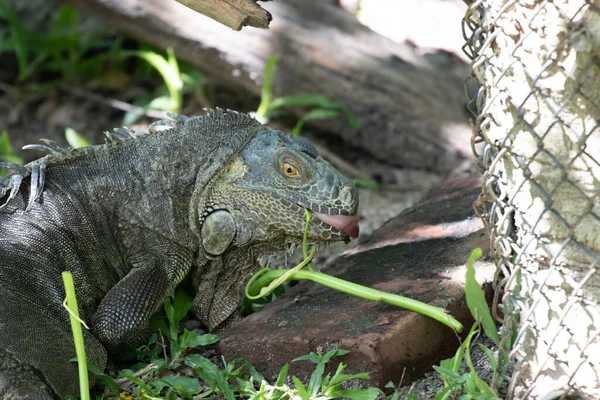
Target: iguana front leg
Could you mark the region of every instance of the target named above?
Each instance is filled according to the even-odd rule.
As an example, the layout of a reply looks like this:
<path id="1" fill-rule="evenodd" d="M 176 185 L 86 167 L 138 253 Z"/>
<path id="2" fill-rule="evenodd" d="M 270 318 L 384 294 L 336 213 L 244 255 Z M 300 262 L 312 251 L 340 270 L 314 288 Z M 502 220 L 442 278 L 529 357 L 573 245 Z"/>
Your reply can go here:
<path id="1" fill-rule="evenodd" d="M 233 249 L 220 257 L 211 260 L 196 272 L 194 278 L 194 285 L 196 293 L 192 308 L 193 314 L 211 331 L 219 331 L 241 318 L 236 311 L 240 301 L 242 285 L 252 272 L 258 269 L 259 265 L 246 251 L 239 249 Z"/>
<path id="2" fill-rule="evenodd" d="M 252 257 L 250 250 L 246 248 L 236 247 L 245 244 L 249 240 L 250 234 L 248 228 L 244 222 L 238 218 L 240 212 L 219 210 L 210 214 L 205 220 L 201 229 L 202 253 L 193 278 L 193 282 L 196 293 L 192 308 L 195 315 L 205 326 L 209 331 L 213 331 L 222 329 L 239 318 L 236 312 L 240 297 L 240 287 L 248 272 L 254 269 L 258 264 Z"/>
<path id="3" fill-rule="evenodd" d="M 163 303 L 165 299 L 183 279 L 188 272 L 193 262 L 193 253 L 189 250 L 172 243 L 165 243 L 163 238 L 156 238 L 153 244 L 151 252 L 138 252 L 132 256 L 134 268 L 105 295 L 93 317 L 92 323 L 94 334 L 106 347 L 113 351 L 125 347 L 138 345 L 145 339 L 149 332 L 151 317 Z"/>

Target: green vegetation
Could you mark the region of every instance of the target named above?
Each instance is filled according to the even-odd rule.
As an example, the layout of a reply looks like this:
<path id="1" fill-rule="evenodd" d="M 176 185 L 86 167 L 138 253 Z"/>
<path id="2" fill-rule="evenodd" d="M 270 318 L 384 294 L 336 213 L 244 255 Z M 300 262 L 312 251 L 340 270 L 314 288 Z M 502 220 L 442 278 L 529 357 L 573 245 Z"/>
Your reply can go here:
<path id="1" fill-rule="evenodd" d="M 11 144 L 10 139 L 6 130 L 5 130 L 0 133 L 0 162 L 4 161 L 13 163 L 18 164 L 23 164 L 23 159 L 16 155 Z"/>
<path id="2" fill-rule="evenodd" d="M 271 384 L 246 361 L 240 358 L 232 361 L 210 359 L 190 351 L 218 342 L 218 337 L 214 335 L 199 335 L 186 329 L 180 332 L 180 326 L 192 304 L 192 297 L 180 290 L 174 297 L 166 300 L 164 307 L 166 318 L 156 318 L 154 322 L 157 332 L 151 337 L 149 344 L 136 350 L 137 364 L 130 368 L 120 370 L 118 380 L 101 372 L 94 364 L 89 365 L 89 371 L 98 375 L 105 384 L 104 397 L 163 399 L 190 398 L 219 398 L 234 399 L 239 398 L 266 399 L 323 399 L 346 398 L 361 400 L 380 398 L 399 399 L 401 394 L 397 391 L 387 396 L 379 389 L 372 387 L 365 389 L 346 389 L 343 385 L 362 379 L 370 379 L 367 373 L 348 375 L 343 373 L 346 366 L 340 362 L 334 375 L 324 373 L 326 366 L 333 358 L 347 354 L 347 350 L 333 349 L 322 355 L 313 353 L 297 358 L 291 362 L 310 361 L 316 365 L 308 383 L 303 382 L 295 376 L 289 377 L 287 364 L 282 367 L 276 381 Z M 474 337 L 479 333 L 480 321 L 491 317 L 483 293 L 474 288 L 479 286 L 474 279 L 473 264 L 481 255 L 481 249 L 475 249 L 468 260 L 467 284 L 466 290 L 467 300 L 474 315 L 479 317 L 453 358 L 444 360 L 434 368 L 444 381 L 444 387 L 437 389 L 435 400 L 444 400 L 452 398 L 490 400 L 500 398 L 496 392 L 478 376 L 471 359 L 471 348 Z M 495 376 L 500 367 L 490 349 L 480 344 L 482 350 L 488 358 Z M 495 326 L 488 325 L 492 330 L 487 335 L 491 338 L 497 337 Z M 404 395 L 406 399 L 417 400 L 416 396 L 409 393 Z M 73 326 L 78 325 L 78 318 L 72 317 Z M 78 351 L 78 360 L 83 359 Z M 386 387 L 395 388 L 391 383 Z"/>
<path id="3" fill-rule="evenodd" d="M 394 305 L 398 307 L 414 311 L 434 319 L 459 332 L 463 330 L 462 324 L 451 316 L 444 308 L 437 307 L 408 298 L 384 292 L 369 288 L 350 282 L 316 271 L 299 271 L 292 273 L 289 279 L 296 280 L 309 280 L 339 291 L 372 301 L 385 303 Z M 268 285 L 272 280 L 278 279 L 291 270 L 269 270 L 265 269 L 260 271 L 255 275 L 256 279 L 248 283 L 260 287 L 264 285 Z M 253 295 L 258 291 L 254 288 L 247 288 L 247 292 Z"/>
<path id="4" fill-rule="evenodd" d="M 154 318 L 154 325 L 158 332 L 150 340 L 149 345 L 137 350 L 138 359 L 146 360 L 147 365 L 139 364 L 139 370 L 123 369 L 119 374 L 129 382 L 125 392 L 134 397 L 165 398 L 218 395 L 233 400 L 236 396 L 271 399 L 290 398 L 300 398 L 304 400 L 337 398 L 374 399 L 382 393 L 378 388 L 358 389 L 342 389 L 342 383 L 356 379 L 369 379 L 368 374 L 363 373 L 352 375 L 343 374 L 344 364 L 340 363 L 334 375 L 324 375 L 325 365 L 334 357 L 347 354 L 346 350 L 334 349 L 323 356 L 312 353 L 292 361 L 309 360 L 317 365 L 306 386 L 297 377 L 292 376 L 293 387 L 286 383 L 288 365 L 283 367 L 275 384 L 271 385 L 245 360 L 235 360 L 229 363 L 222 359 L 222 369 L 209 359 L 197 354 L 190 354 L 190 349 L 215 343 L 219 338 L 214 335 L 199 335 L 186 329 L 180 334 L 180 325 L 192 306 L 193 298 L 180 289 L 173 299 L 167 298 L 164 304 L 165 318 Z M 303 250 L 306 259 L 292 270 L 268 271 L 271 276 L 264 280 L 265 274 L 257 273 L 250 281 L 246 289 L 247 299 L 256 299 L 270 294 L 287 279 L 309 279 L 338 290 L 375 301 L 382 301 L 415 310 L 438 320 L 460 331 L 463 326 L 442 309 L 401 297 L 364 287 L 315 271 L 301 271 L 310 261 L 316 252 L 315 248 L 308 250 L 307 238 L 308 228 L 312 215 L 307 210 Z M 73 315 L 72 320 L 80 369 L 85 365 L 85 355 L 82 349 L 81 327 L 78 321 L 78 315 Z M 177 371 L 182 364 L 195 369 L 200 381 L 193 376 L 175 375 L 163 376 L 166 371 Z M 116 395 L 116 381 L 95 367 L 89 371 L 99 373 L 111 395 Z M 69 306 L 75 307 L 73 283 L 67 279 L 70 274 L 66 273 L 65 281 Z M 160 355 L 156 348 L 158 335 L 168 343 L 162 347 L 170 351 L 162 358 L 156 358 Z M 82 392 L 87 386 L 87 374 L 80 372 Z M 465 343 L 469 347 L 473 331 Z M 475 258 L 470 258 L 471 268 Z M 450 392 L 455 387 L 450 385 Z"/>
<path id="5" fill-rule="evenodd" d="M 136 350 L 135 354 L 139 362 L 130 368 L 120 370 L 118 380 L 102 372 L 88 360 L 88 370 L 99 376 L 105 387 L 103 397 L 163 399 L 218 398 L 233 400 L 237 398 L 270 399 L 332 399 L 336 398 L 375 399 L 381 392 L 378 388 L 358 389 L 343 389 L 342 384 L 359 379 L 369 379 L 368 374 L 344 374 L 345 365 L 341 362 L 333 375 L 325 374 L 325 368 L 332 358 L 348 354 L 346 350 L 332 349 L 323 356 L 311 353 L 291 361 L 310 361 L 316 365 L 309 382 L 305 385 L 296 376 L 288 377 L 288 364 L 283 366 L 275 383 L 271 384 L 246 361 L 241 358 L 228 362 L 222 358 L 218 360 L 207 358 L 199 354 L 192 354 L 190 350 L 216 343 L 219 337 L 209 334 L 199 335 L 186 329 L 180 332 L 180 324 L 191 307 L 193 299 L 183 291 L 178 291 L 176 295 L 165 302 L 164 308 L 166 319 L 157 318 L 154 323 L 159 332 L 151 337 L 149 344 Z M 80 368 L 80 383 L 82 399 L 88 398 L 87 374 L 81 370 L 86 363 L 85 354 L 78 346 L 77 358 Z M 73 283 L 65 277 L 70 313 L 76 314 L 76 305 L 73 301 Z M 72 316 L 72 324 L 77 344 L 83 345 L 79 316 Z"/>
<path id="6" fill-rule="evenodd" d="M 159 73 L 163 80 L 164 86 L 160 86 L 151 99 L 145 97 L 139 97 L 134 100 L 134 104 L 140 106 L 145 110 L 158 110 L 176 113 L 182 113 L 184 95 L 194 92 L 202 92 L 204 83 L 204 76 L 198 71 L 185 64 L 182 70 L 172 48 L 169 48 L 165 57 L 153 50 L 133 51 L 124 51 L 120 53 L 120 57 L 124 58 L 129 57 L 136 57 L 145 61 Z M 142 115 L 136 110 L 132 110 L 127 112 L 124 118 L 124 125 L 132 125 Z"/>
<path id="7" fill-rule="evenodd" d="M 280 114 L 285 107 L 295 107 L 312 108 L 300 118 L 292 130 L 292 134 L 299 135 L 305 122 L 312 120 L 327 119 L 335 118 L 342 114 L 346 116 L 347 123 L 352 129 L 356 130 L 360 128 L 360 124 L 355 115 L 345 106 L 335 101 L 324 96 L 313 94 L 304 94 L 281 97 L 274 99 L 272 94 L 274 70 L 281 56 L 277 54 L 270 57 L 266 65 L 263 76 L 263 83 L 261 93 L 261 102 L 254 116 L 262 123 L 267 123 L 272 118 Z"/>
<path id="8" fill-rule="evenodd" d="M 497 387 L 502 383 L 503 373 L 508 366 L 508 357 L 500 351 L 500 364 L 490 349 L 480 343 L 479 346 L 488 359 L 493 373 L 492 386 L 487 383 L 478 376 L 471 358 L 471 343 L 482 327 L 489 339 L 500 349 L 500 339 L 480 284 L 476 281 L 475 276 L 474 262 L 482 256 L 482 250 L 478 248 L 473 250 L 467 262 L 467 269 L 465 289 L 467 304 L 476 322 L 472 327 L 468 335 L 462 344 L 457 350 L 454 357 L 441 361 L 440 366 L 433 366 L 444 382 L 443 388 L 437 389 L 435 400 L 455 399 L 458 394 L 461 399 L 468 400 L 472 399 L 487 400 L 500 399 L 499 395 L 492 387 Z"/>
<path id="9" fill-rule="evenodd" d="M 66 128 L 65 131 L 65 138 L 68 144 L 73 148 L 77 148 L 89 146 L 89 142 L 79 133 L 73 129 L 71 128 Z"/>
<path id="10" fill-rule="evenodd" d="M 8 23 L 9 33 L 1 42 L 0 52 L 14 52 L 18 63 L 18 74 L 17 81 L 21 82 L 40 72 L 60 73 L 60 78 L 67 81 L 73 79 L 75 75 L 83 71 L 90 71 L 87 67 L 95 66 L 83 56 L 90 50 L 103 47 L 103 42 L 97 37 L 84 40 L 77 30 L 78 12 L 73 8 L 66 6 L 61 7 L 54 22 L 49 28 L 48 32 L 41 33 L 28 30 L 24 27 L 6 1 L 0 0 L 0 17 Z"/>
<path id="11" fill-rule="evenodd" d="M 91 98 L 115 106 L 117 102 L 113 102 L 94 93 L 90 94 L 85 88 L 111 90 L 122 89 L 131 84 L 134 79 L 138 86 L 144 87 L 147 80 L 152 80 L 151 89 L 138 94 L 132 100 L 132 105 L 118 101 L 118 107 L 126 111 L 123 123 L 129 126 L 150 110 L 156 110 L 180 113 L 182 109 L 183 97 L 187 93 L 203 91 L 204 76 L 194 68 L 186 64 L 180 65 L 170 48 L 164 57 L 161 52 L 144 45 L 128 42 L 121 36 L 107 29 L 92 35 L 83 35 L 79 29 L 79 12 L 68 6 L 61 6 L 54 21 L 46 32 L 38 32 L 26 29 L 5 0 L 0 0 L 0 20 L 7 21 L 8 31 L 4 37 L 0 36 L 0 53 L 13 53 L 17 61 L 18 71 L 16 82 L 21 85 L 14 90 L 23 97 L 46 94 L 52 90 L 59 88 L 74 94 Z M 154 85 L 155 77 L 153 71 L 162 77 L 163 85 Z M 138 58 L 143 63 L 131 63 L 130 58 Z M 141 50 L 129 50 L 136 46 Z M 26 80 L 30 85 L 22 85 Z"/>
<path id="12" fill-rule="evenodd" d="M 5 130 L 0 133 L 0 163 L 6 162 L 22 165 L 24 160 L 15 154 L 9 138 L 8 134 Z M 6 172 L 0 164 L 0 178 L 6 176 Z"/>

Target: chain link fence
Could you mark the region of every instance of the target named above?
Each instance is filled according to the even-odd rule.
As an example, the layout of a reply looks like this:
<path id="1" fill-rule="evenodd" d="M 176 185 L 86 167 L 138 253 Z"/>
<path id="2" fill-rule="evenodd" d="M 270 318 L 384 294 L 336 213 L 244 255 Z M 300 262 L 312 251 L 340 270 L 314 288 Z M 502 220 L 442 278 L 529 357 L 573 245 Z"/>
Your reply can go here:
<path id="1" fill-rule="evenodd" d="M 600 2 L 588 0 L 470 0 L 463 27 L 466 42 L 464 49 L 472 60 L 471 79 L 466 84 L 473 116 L 473 149 L 484 176 L 484 186 L 476 207 L 490 231 L 491 250 L 497 266 L 494 314 L 502 323 L 501 347 L 512 368 L 507 397 L 517 399 L 600 398 L 600 202 Z"/>

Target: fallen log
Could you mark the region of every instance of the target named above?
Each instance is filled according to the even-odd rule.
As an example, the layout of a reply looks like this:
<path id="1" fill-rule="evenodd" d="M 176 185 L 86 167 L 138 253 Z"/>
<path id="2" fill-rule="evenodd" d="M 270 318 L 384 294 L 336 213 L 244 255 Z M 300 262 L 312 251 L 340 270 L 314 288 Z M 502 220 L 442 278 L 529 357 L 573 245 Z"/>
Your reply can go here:
<path id="1" fill-rule="evenodd" d="M 223 82 L 259 94 L 265 61 L 273 54 L 280 53 L 281 57 L 274 80 L 274 92 L 276 96 L 311 93 L 318 93 L 332 98 L 346 105 L 356 114 L 362 125 L 356 132 L 339 120 L 318 121 L 318 126 L 333 132 L 349 145 L 361 148 L 377 159 L 391 165 L 432 170 L 447 173 L 471 158 L 469 143 L 470 134 L 465 111 L 462 79 L 446 68 L 434 64 L 409 45 L 395 43 L 371 31 L 362 25 L 350 14 L 328 2 L 317 0 L 291 0 L 271 2 L 264 5 L 273 16 L 269 30 L 249 28 L 236 32 L 171 0 L 65 0 L 71 4 L 104 17 L 114 26 L 132 36 L 163 48 L 173 47 L 178 57 L 190 61 L 210 76 Z"/>

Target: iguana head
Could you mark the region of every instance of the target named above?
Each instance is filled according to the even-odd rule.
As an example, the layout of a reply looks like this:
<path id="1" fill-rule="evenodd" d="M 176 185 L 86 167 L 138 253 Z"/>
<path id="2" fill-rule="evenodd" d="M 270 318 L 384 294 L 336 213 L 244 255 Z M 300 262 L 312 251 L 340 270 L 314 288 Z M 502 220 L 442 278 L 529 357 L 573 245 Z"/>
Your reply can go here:
<path id="1" fill-rule="evenodd" d="M 232 160 L 212 191 L 212 208 L 219 209 L 218 198 L 226 197 L 234 206 L 226 213 L 218 212 L 208 216 L 202 228 L 204 247 L 210 253 L 218 255 L 227 241 L 237 245 L 256 243 L 268 243 L 280 248 L 279 244 L 298 244 L 302 242 L 306 221 L 306 208 L 312 212 L 313 217 L 309 223 L 308 242 L 319 243 L 342 240 L 347 241 L 358 236 L 358 195 L 354 184 L 321 157 L 315 148 L 308 140 L 266 128 L 254 136 L 236 157 Z M 234 229 L 236 234 L 225 237 L 218 233 Z M 209 241 L 209 237 L 218 238 L 219 243 Z"/>

